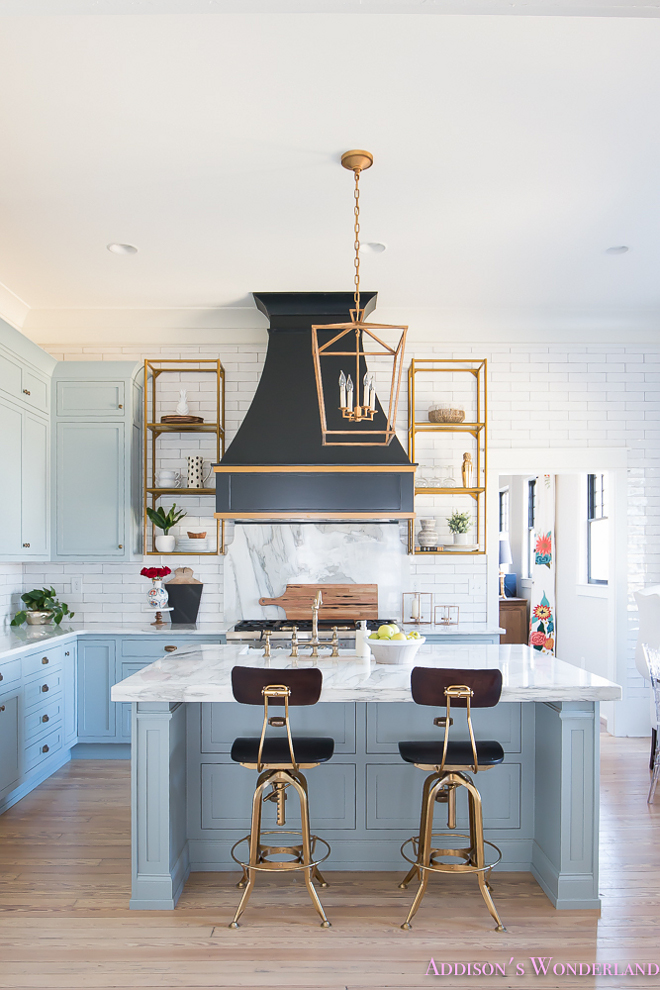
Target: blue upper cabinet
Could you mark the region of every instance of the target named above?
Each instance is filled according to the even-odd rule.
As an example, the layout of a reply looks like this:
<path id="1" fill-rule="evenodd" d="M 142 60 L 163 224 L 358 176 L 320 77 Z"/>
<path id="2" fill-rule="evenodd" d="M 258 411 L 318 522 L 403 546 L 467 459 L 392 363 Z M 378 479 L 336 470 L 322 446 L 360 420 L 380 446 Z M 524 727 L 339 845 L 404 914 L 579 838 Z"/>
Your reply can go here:
<path id="1" fill-rule="evenodd" d="M 55 480 L 53 504 L 53 560 L 129 560 L 141 554 L 140 510 L 139 499 L 140 488 L 141 388 L 138 377 L 141 367 L 132 362 L 62 362 L 56 365 L 53 377 L 53 456 L 55 467 Z"/>
<path id="2" fill-rule="evenodd" d="M 0 561 L 49 560 L 50 472 L 50 427 L 49 414 L 51 373 L 56 363 L 53 358 L 0 319 L 0 456 L 3 466 L 2 506 L 3 510 L 3 525 L 0 531 Z"/>

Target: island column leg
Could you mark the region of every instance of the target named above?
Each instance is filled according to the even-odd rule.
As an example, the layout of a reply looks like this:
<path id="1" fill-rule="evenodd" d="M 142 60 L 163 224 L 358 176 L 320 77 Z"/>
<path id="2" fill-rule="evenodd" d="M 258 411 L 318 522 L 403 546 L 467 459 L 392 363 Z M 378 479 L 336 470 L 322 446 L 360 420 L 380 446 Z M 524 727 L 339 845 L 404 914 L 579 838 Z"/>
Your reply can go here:
<path id="1" fill-rule="evenodd" d="M 600 756 L 599 737 L 600 723 L 598 703 L 590 702 L 536 703 L 535 750 L 535 816 L 532 873 L 557 909 L 599 909 L 601 905 L 598 889 L 599 832 L 599 772 Z"/>
<path id="2" fill-rule="evenodd" d="M 189 873 L 189 860 L 186 815 L 186 705 L 163 702 L 139 702 L 132 704 L 132 747 L 131 760 L 132 782 L 132 894 L 129 908 L 141 910 L 173 910 Z"/>

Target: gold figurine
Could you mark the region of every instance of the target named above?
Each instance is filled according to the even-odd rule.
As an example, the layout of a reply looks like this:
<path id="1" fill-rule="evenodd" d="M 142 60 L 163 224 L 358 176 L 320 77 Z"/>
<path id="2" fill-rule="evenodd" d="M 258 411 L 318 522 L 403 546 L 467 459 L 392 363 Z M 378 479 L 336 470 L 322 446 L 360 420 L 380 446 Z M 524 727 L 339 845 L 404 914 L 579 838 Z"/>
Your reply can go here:
<path id="1" fill-rule="evenodd" d="M 463 487 L 468 489 L 473 487 L 473 466 L 472 457 L 469 452 L 465 452 L 464 454 L 462 466 L 462 475 Z"/>

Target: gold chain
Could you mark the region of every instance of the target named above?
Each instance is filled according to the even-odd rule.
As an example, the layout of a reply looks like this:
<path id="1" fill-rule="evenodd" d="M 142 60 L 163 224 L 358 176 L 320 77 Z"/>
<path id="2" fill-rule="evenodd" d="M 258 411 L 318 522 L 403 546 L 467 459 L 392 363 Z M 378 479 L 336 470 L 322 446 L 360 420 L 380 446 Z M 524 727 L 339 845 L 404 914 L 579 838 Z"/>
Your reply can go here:
<path id="1" fill-rule="evenodd" d="M 360 169 L 355 169 L 354 212 L 354 244 L 355 252 L 354 267 L 355 271 L 354 280 L 355 287 L 354 298 L 356 313 L 356 319 L 360 321 L 360 258 L 359 254 L 360 248 L 360 242 L 359 238 L 360 228 L 359 217 L 360 213 L 359 198 L 359 183 Z"/>

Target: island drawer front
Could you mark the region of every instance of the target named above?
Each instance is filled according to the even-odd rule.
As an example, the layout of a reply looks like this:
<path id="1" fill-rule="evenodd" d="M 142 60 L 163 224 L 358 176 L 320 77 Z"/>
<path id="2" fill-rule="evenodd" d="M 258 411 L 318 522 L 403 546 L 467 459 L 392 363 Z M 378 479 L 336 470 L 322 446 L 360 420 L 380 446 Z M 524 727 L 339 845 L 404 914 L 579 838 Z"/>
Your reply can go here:
<path id="1" fill-rule="evenodd" d="M 63 676 L 61 671 L 50 671 L 44 676 L 34 679 L 25 685 L 24 692 L 24 700 L 25 708 L 29 709 L 38 704 L 50 701 L 53 696 L 57 695 L 61 692 L 63 684 Z"/>
<path id="2" fill-rule="evenodd" d="M 14 687 L 21 680 L 22 662 L 20 658 L 16 658 L 0 664 L 0 694 Z"/>
<path id="3" fill-rule="evenodd" d="M 23 670 L 25 678 L 37 674 L 42 674 L 53 669 L 61 666 L 63 658 L 63 645 L 45 649 L 32 653 L 23 658 Z"/>
<path id="4" fill-rule="evenodd" d="M 33 743 L 25 749 L 25 770 L 26 772 L 31 770 L 49 757 L 61 750 L 62 746 L 63 733 L 61 728 L 57 728 L 41 739 Z"/>
<path id="5" fill-rule="evenodd" d="M 201 707 L 201 753 L 229 753 L 234 739 L 239 736 L 260 736 L 264 710 L 259 706 L 249 706 L 229 703 L 204 703 Z M 335 754 L 354 754 L 356 750 L 356 703 L 339 704 L 329 703 L 294 708 L 290 711 L 292 734 L 302 736 L 328 736 L 335 739 Z"/>
<path id="6" fill-rule="evenodd" d="M 252 800 L 257 775 L 236 763 L 209 763 L 201 765 L 201 829 L 249 831 Z M 305 772 L 309 790 L 310 815 L 314 830 L 321 834 L 328 829 L 354 829 L 356 825 L 356 768 L 354 764 L 339 764 L 331 761 Z M 292 788 L 288 788 L 286 806 L 286 828 L 295 828 L 300 826 L 299 801 Z M 262 828 L 274 828 L 276 808 L 272 802 L 264 802 L 262 813 Z"/>
<path id="7" fill-rule="evenodd" d="M 39 708 L 24 718 L 24 739 L 26 743 L 29 743 L 59 726 L 63 717 L 63 701 L 59 699 Z"/>
<path id="8" fill-rule="evenodd" d="M 192 641 L 179 638 L 175 636 L 161 636 L 157 641 L 146 637 L 140 640 L 134 639 L 130 640 L 122 639 L 120 645 L 120 657 L 128 659 L 144 659 L 152 662 L 177 651 L 166 650 L 167 647 L 175 646 L 177 650 L 196 645 Z"/>
<path id="9" fill-rule="evenodd" d="M 407 739 L 428 739 L 443 741 L 444 730 L 433 726 L 433 719 L 445 711 L 440 709 L 407 703 L 396 704 L 370 703 L 367 707 L 367 753 L 398 753 L 398 742 Z M 473 710 L 473 722 L 476 739 L 494 739 L 499 741 L 506 753 L 520 753 L 522 745 L 521 722 L 521 703 L 501 703 L 494 708 Z M 469 739 L 463 711 L 454 716 L 454 723 L 450 731 L 450 739 Z"/>
<path id="10" fill-rule="evenodd" d="M 366 815 L 366 825 L 368 829 L 407 829 L 412 834 L 418 832 L 420 819 L 422 787 L 426 774 L 415 767 L 402 762 L 398 764 L 367 764 Z M 478 773 L 474 779 L 483 800 L 484 827 L 498 829 L 519 829 L 521 824 L 521 765 L 516 763 L 504 763 L 488 771 Z M 457 827 L 462 830 L 468 826 L 467 801 L 464 787 L 457 789 Z M 437 805 L 435 810 L 434 831 L 446 831 L 446 805 Z"/>

